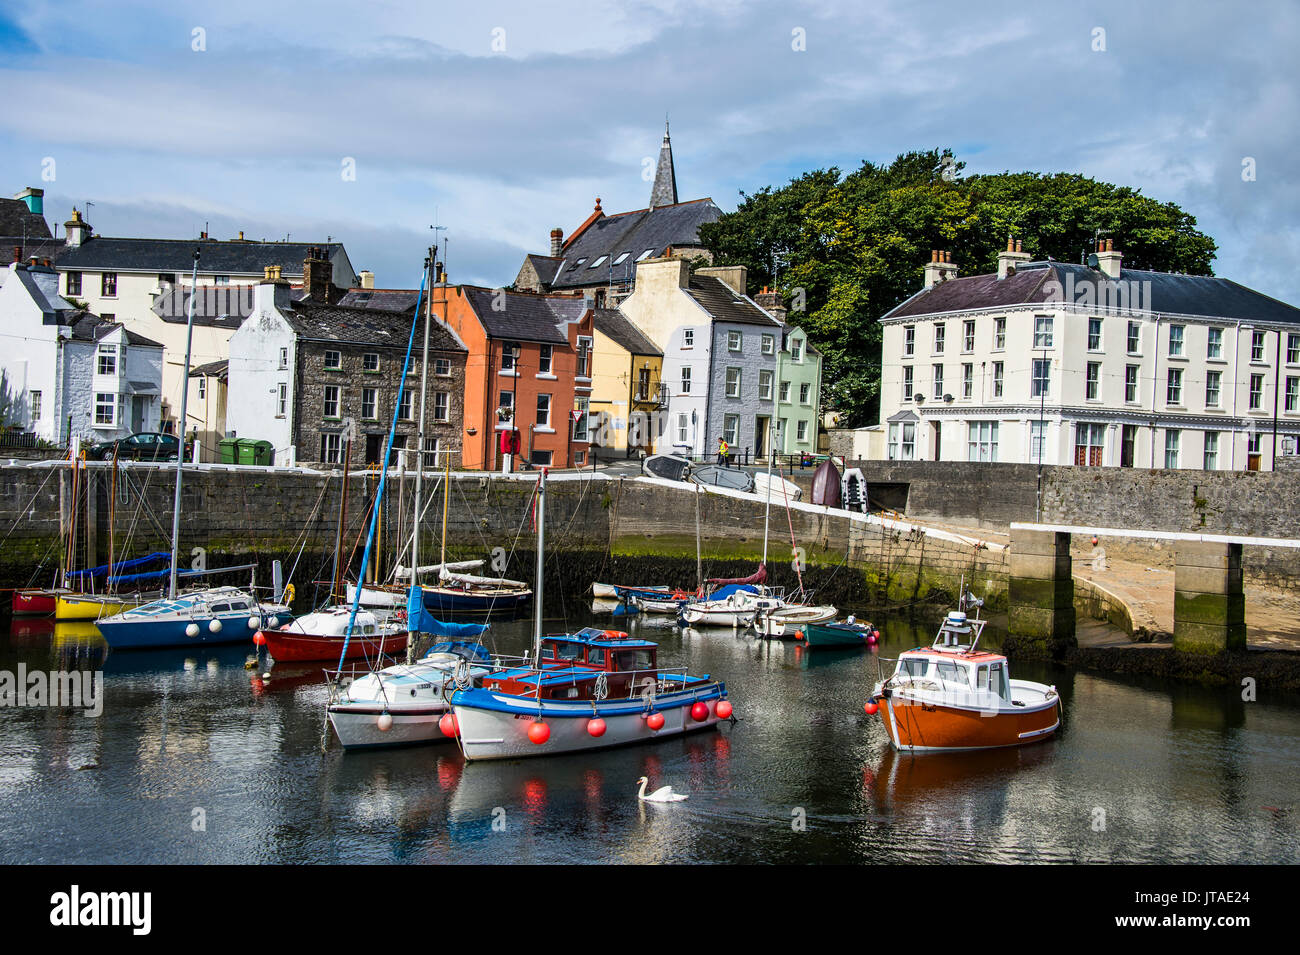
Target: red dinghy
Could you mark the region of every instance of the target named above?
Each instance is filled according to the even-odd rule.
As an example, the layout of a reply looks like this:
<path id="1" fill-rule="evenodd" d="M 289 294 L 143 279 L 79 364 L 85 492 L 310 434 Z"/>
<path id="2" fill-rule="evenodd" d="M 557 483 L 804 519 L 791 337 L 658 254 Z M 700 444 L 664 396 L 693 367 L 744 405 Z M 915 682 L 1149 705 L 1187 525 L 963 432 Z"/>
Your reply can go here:
<path id="1" fill-rule="evenodd" d="M 281 628 L 259 630 L 258 634 L 264 638 L 271 658 L 278 662 L 338 661 L 343 648 L 351 609 L 347 607 L 336 607 L 305 615 Z M 356 659 L 405 652 L 408 634 L 396 624 L 380 624 L 370 611 L 359 609 L 345 659 Z"/>
<path id="2" fill-rule="evenodd" d="M 17 616 L 50 616 L 54 614 L 56 609 L 57 591 L 45 589 L 14 590 L 12 600 L 12 615 Z"/>

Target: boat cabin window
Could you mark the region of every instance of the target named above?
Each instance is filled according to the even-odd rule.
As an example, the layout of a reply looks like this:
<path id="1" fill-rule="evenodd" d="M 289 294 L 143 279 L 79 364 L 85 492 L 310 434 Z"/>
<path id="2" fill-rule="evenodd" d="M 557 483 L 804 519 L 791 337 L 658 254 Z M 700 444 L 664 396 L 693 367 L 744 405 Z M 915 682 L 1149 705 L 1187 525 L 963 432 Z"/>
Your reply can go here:
<path id="1" fill-rule="evenodd" d="M 551 659 L 567 661 L 577 661 L 582 657 L 582 644 L 565 641 L 550 641 L 543 644 L 543 656 Z"/>
<path id="2" fill-rule="evenodd" d="M 654 668 L 654 655 L 648 647 L 634 650 L 622 650 L 614 654 L 616 672 L 627 672 Z"/>
<path id="3" fill-rule="evenodd" d="M 605 648 L 589 647 L 587 653 L 587 660 L 589 664 L 603 668 L 605 667 L 607 659 L 607 652 Z"/>
<path id="4" fill-rule="evenodd" d="M 231 605 L 228 603 L 219 603 L 210 605 L 210 612 L 215 613 L 227 612 L 231 609 Z"/>
<path id="5" fill-rule="evenodd" d="M 917 678 L 924 676 L 927 665 L 927 660 L 918 658 L 907 658 L 900 661 L 900 668 L 903 673 L 910 677 Z"/>
<path id="6" fill-rule="evenodd" d="M 964 665 L 948 660 L 936 660 L 936 672 L 940 679 L 950 682 L 965 684 L 969 685 L 969 669 Z"/>
<path id="7" fill-rule="evenodd" d="M 1006 664 L 1002 663 L 997 663 L 989 666 L 989 690 L 1005 700 L 1010 700 L 1009 683 Z"/>

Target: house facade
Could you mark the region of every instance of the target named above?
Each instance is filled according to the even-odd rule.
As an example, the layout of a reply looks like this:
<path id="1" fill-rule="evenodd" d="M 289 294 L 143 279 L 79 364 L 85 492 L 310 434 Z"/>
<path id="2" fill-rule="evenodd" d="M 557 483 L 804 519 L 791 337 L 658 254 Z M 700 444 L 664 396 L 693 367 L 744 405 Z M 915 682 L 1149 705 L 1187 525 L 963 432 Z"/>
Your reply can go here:
<path id="1" fill-rule="evenodd" d="M 593 316 L 594 336 L 589 428 L 592 439 L 592 453 L 605 461 L 654 453 L 662 437 L 658 429 L 666 423 L 662 412 L 667 406 L 667 389 L 662 387 L 663 352 L 617 309 L 595 309 Z"/>
<path id="2" fill-rule="evenodd" d="M 357 468 L 380 463 L 395 408 L 398 412 L 394 448 L 416 449 L 419 432 L 421 330 L 417 329 L 417 348 L 399 400 L 402 367 L 415 312 L 350 307 L 307 299 L 296 301 L 289 283 L 272 275 L 256 287 L 252 311 L 231 338 L 228 372 L 229 390 L 226 421 L 229 436 L 271 441 L 278 463 L 342 464 L 350 446 L 349 467 Z M 425 467 L 442 464 L 441 452 L 451 452 L 454 467 L 461 447 L 466 349 L 435 313 L 430 330 L 430 356 L 425 405 Z"/>
<path id="3" fill-rule="evenodd" d="M 882 431 L 876 454 L 895 460 L 961 460 L 1207 470 L 1272 469 L 1274 457 L 1293 452 L 1300 438 L 1300 310 L 1225 279 L 1122 268 L 1122 253 L 1107 239 L 1085 265 L 1027 261 L 1029 256 L 1012 247 L 1000 255 L 998 273 L 961 278 L 946 253 L 937 252 L 924 270 L 924 288 L 883 317 Z"/>

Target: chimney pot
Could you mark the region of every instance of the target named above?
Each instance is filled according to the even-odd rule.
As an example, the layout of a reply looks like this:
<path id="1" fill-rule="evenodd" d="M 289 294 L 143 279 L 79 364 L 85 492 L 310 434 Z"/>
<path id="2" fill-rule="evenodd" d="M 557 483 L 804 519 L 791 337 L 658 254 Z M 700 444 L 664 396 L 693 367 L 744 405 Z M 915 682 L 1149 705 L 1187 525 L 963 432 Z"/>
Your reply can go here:
<path id="1" fill-rule="evenodd" d="M 22 246 L 14 246 L 13 251 L 13 263 L 21 263 L 22 259 Z"/>
<path id="2" fill-rule="evenodd" d="M 562 255 L 563 245 L 563 230 L 557 227 L 552 229 L 550 235 L 550 255 L 557 258 Z"/>
<path id="3" fill-rule="evenodd" d="M 1015 245 L 1015 252 L 1023 252 L 1022 245 L 1022 240 L 1017 239 Z"/>
<path id="4" fill-rule="evenodd" d="M 1009 252 L 1015 251 L 1015 242 L 1013 238 L 1009 235 L 1008 237 L 1007 250 Z"/>

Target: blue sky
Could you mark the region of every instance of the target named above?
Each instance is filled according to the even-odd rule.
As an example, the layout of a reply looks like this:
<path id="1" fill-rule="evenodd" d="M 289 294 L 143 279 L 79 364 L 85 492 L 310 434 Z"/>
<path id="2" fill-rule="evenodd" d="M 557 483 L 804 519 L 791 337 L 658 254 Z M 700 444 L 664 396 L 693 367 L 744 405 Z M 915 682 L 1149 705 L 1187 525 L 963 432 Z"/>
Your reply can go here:
<path id="1" fill-rule="evenodd" d="M 729 211 L 739 196 L 813 168 L 887 160 L 906 150 L 952 146 L 971 172 L 1070 171 L 1141 188 L 1146 195 L 1181 204 L 1220 245 L 1215 272 L 1300 305 L 1300 188 L 1296 176 L 1300 6 L 1288 3 L 1019 3 L 592 0 L 570 4 L 316 1 L 310 7 L 238 0 L 219 3 L 68 0 L 0 11 L 0 188 L 45 187 L 47 219 L 60 222 L 89 199 L 91 222 L 101 234 L 187 237 L 206 227 L 215 237 L 342 239 L 356 268 L 371 268 L 384 288 L 413 285 L 434 223 L 446 226 L 451 279 L 493 285 L 511 282 L 525 251 L 546 251 L 551 227 L 573 230 L 600 197 L 607 212 L 644 207 L 649 192 L 642 162 L 657 154 L 665 113 L 671 116 L 680 198 L 711 197 Z M 355 160 L 355 181 L 341 175 L 347 159 Z M 1241 177 L 1246 159 L 1253 160 L 1254 180 Z M 53 159 L 54 180 L 41 181 Z"/>

